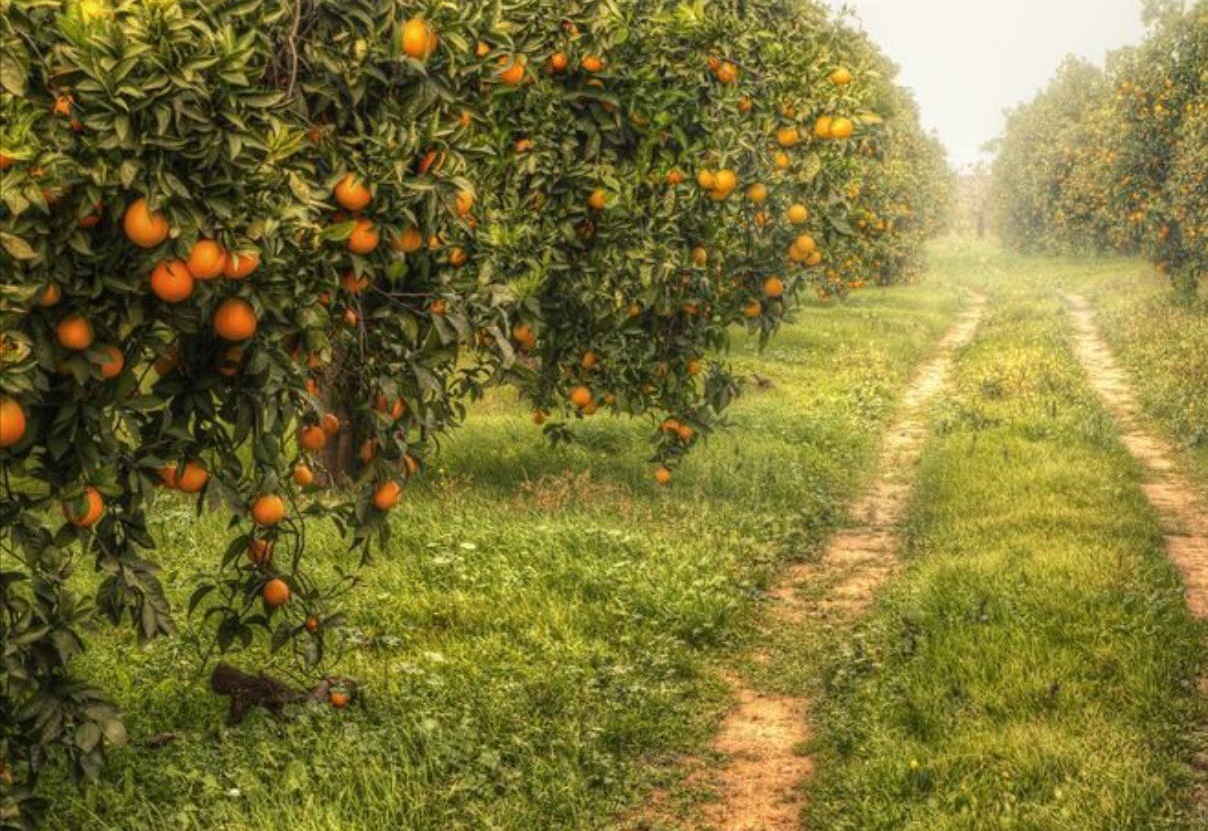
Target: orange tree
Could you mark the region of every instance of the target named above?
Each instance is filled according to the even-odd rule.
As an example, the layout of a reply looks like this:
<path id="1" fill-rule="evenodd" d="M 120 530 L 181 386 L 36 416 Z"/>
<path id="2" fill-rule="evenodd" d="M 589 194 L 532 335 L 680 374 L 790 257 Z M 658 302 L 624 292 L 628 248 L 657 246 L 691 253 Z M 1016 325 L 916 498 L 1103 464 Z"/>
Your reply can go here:
<path id="1" fill-rule="evenodd" d="M 1023 249 L 1142 251 L 1181 292 L 1193 293 L 1208 268 L 1208 233 L 1205 228 L 1205 144 L 1208 98 L 1208 4 L 1202 0 L 1192 5 L 1154 0 L 1145 8 L 1150 34 L 1141 46 L 1120 51 L 1109 57 L 1107 73 L 1077 62 L 1067 63 L 1051 86 L 1032 103 L 1012 113 L 994 170 L 999 229 L 1007 242 Z"/>
<path id="2" fill-rule="evenodd" d="M 334 522 L 362 557 L 390 531 L 385 517 L 466 402 L 494 383 L 517 385 L 555 439 L 596 410 L 655 414 L 656 481 L 667 484 L 675 461 L 712 426 L 738 386 L 717 355 L 734 323 L 769 337 L 800 287 L 883 266 L 854 246 L 849 185 L 901 174 L 872 149 L 892 134 L 871 111 L 891 82 L 860 69 L 876 59 L 813 5 L 774 0 L 703 4 L 523 1 L 505 5 L 370 0 L 77 2 L 3 2 L 0 147 L 3 363 L 0 367 L 0 637 L 0 758 L 5 822 L 33 822 L 36 772 L 57 749 L 81 778 L 99 771 L 106 745 L 124 737 L 118 713 L 71 672 L 84 624 L 96 612 L 149 638 L 172 631 L 172 616 L 157 578 L 147 517 L 165 488 L 231 516 L 231 545 L 214 556 L 221 576 L 198 586 L 189 607 L 211 623 L 218 649 L 250 645 L 262 631 L 269 649 L 291 651 L 306 668 L 322 661 L 340 586 L 319 585 L 304 567 L 306 520 Z M 67 584 L 83 555 L 101 575 L 90 603 Z M 321 495 L 316 486 L 334 464 L 356 477 L 350 487 Z M 880 232 L 904 252 L 920 241 L 888 224 Z M 909 132 L 913 109 L 895 118 Z"/>

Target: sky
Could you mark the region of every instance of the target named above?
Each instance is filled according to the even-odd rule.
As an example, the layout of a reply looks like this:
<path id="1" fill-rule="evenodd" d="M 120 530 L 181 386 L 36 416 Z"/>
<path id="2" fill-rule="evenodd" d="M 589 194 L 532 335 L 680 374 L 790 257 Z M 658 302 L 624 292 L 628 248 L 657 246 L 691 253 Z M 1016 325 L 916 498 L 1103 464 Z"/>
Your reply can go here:
<path id="1" fill-rule="evenodd" d="M 870 36 L 903 69 L 898 82 L 915 91 L 925 128 L 935 131 L 948 149 L 950 162 L 958 169 L 991 156 L 981 153 L 980 147 L 998 135 L 1004 126 L 1003 111 L 1032 97 L 1045 86 L 1065 56 L 1073 53 L 1102 65 L 1108 50 L 1142 41 L 1141 0 L 826 0 L 833 8 L 851 7 Z"/>

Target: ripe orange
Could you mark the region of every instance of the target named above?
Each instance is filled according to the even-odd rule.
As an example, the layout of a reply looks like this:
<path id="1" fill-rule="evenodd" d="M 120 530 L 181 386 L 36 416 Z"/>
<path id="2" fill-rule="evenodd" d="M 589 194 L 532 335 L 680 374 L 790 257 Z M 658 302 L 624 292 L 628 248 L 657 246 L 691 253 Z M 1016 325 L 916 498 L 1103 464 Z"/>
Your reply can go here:
<path id="1" fill-rule="evenodd" d="M 534 331 L 530 325 L 523 323 L 518 323 L 513 328 L 512 333 L 515 340 L 522 344 L 531 346 L 536 340 L 536 336 Z"/>
<path id="2" fill-rule="evenodd" d="M 763 312 L 763 307 L 761 302 L 757 300 L 752 300 L 743 306 L 744 316 L 751 319 L 759 317 Z"/>
<path id="3" fill-rule="evenodd" d="M 415 456 L 410 453 L 406 453 L 403 457 L 402 462 L 402 466 L 404 474 L 408 478 L 412 477 L 418 473 L 420 469 L 420 462 Z"/>
<path id="4" fill-rule="evenodd" d="M 366 439 L 361 445 L 358 450 L 358 457 L 363 465 L 369 465 L 376 458 L 378 445 L 376 439 Z"/>
<path id="5" fill-rule="evenodd" d="M 314 615 L 310 615 L 306 619 L 304 625 L 307 632 L 314 635 L 320 628 L 320 622 L 318 617 Z"/>
<path id="6" fill-rule="evenodd" d="M 791 159 L 787 154 L 782 151 L 776 154 L 774 158 L 775 167 L 780 170 L 787 170 L 791 164 Z"/>
<path id="7" fill-rule="evenodd" d="M 690 376 L 695 376 L 699 374 L 701 367 L 701 363 L 699 359 L 691 359 L 687 362 L 686 369 Z"/>
<path id="8" fill-rule="evenodd" d="M 94 337 L 91 325 L 87 319 L 78 314 L 72 314 L 62 319 L 56 329 L 57 339 L 61 346 L 69 350 L 80 351 L 88 348 L 93 342 Z"/>
<path id="9" fill-rule="evenodd" d="M 312 453 L 321 451 L 325 448 L 327 441 L 328 435 L 320 425 L 310 425 L 303 428 L 299 431 L 299 445 L 305 450 Z"/>
<path id="10" fill-rule="evenodd" d="M 341 422 L 338 416 L 333 413 L 328 412 L 323 415 L 320 421 L 321 428 L 326 435 L 331 436 L 335 435 L 341 430 Z"/>
<path id="11" fill-rule="evenodd" d="M 787 127 L 777 130 L 777 142 L 782 147 L 792 147 L 797 145 L 800 141 L 800 135 L 797 127 Z"/>
<path id="12" fill-rule="evenodd" d="M 160 211 L 151 212 L 147 198 L 139 198 L 128 206 L 123 217 L 123 227 L 127 237 L 139 247 L 149 249 L 161 244 L 168 237 L 170 229 L 166 216 Z"/>
<path id="13" fill-rule="evenodd" d="M 746 194 L 746 198 L 750 201 L 756 204 L 760 204 L 766 201 L 769 194 L 766 185 L 760 183 L 756 183 L 747 188 Z"/>
<path id="14" fill-rule="evenodd" d="M 735 171 L 731 169 L 720 169 L 715 175 L 715 191 L 723 192 L 727 195 L 733 191 L 739 184 L 739 179 Z"/>
<path id="15" fill-rule="evenodd" d="M 178 303 L 188 298 L 194 290 L 194 276 L 184 261 L 176 259 L 162 260 L 154 269 L 151 276 L 151 291 L 160 299 L 169 303 Z"/>
<path id="16" fill-rule="evenodd" d="M 438 36 L 433 26 L 420 16 L 411 17 L 404 25 L 402 36 L 402 49 L 406 55 L 420 61 L 426 61 L 435 50 L 438 42 Z"/>
<path id="17" fill-rule="evenodd" d="M 708 170 L 700 170 L 697 175 L 697 182 L 699 187 L 704 190 L 714 190 L 717 186 L 717 180 L 715 174 Z"/>
<path id="18" fill-rule="evenodd" d="M 532 419 L 535 424 L 539 426 L 544 424 L 548 418 L 548 413 L 539 409 L 533 412 Z"/>
<path id="19" fill-rule="evenodd" d="M 227 279 L 244 279 L 256 270 L 260 264 L 260 253 L 255 250 L 244 250 L 236 252 L 227 252 L 222 273 Z"/>
<path id="20" fill-rule="evenodd" d="M 395 399 L 390 405 L 385 395 L 379 395 L 375 402 L 375 408 L 380 412 L 384 414 L 388 412 L 391 418 L 396 421 L 402 417 L 405 411 L 406 407 L 405 401 L 400 397 Z"/>
<path id="21" fill-rule="evenodd" d="M 581 367 L 586 370 L 592 370 L 598 365 L 599 359 L 596 353 L 589 350 L 584 353 L 581 357 L 580 362 Z"/>
<path id="22" fill-rule="evenodd" d="M 262 526 L 274 526 L 283 520 L 285 516 L 285 505 L 281 497 L 274 494 L 264 494 L 255 499 L 251 507 L 251 517 L 256 524 Z"/>
<path id="23" fill-rule="evenodd" d="M 801 225 L 808 221 L 809 217 L 809 212 L 807 206 L 800 204 L 794 204 L 788 210 L 786 215 L 789 222 L 794 225 Z"/>
<path id="24" fill-rule="evenodd" d="M 356 222 L 347 242 L 348 249 L 355 254 L 367 254 L 375 250 L 380 241 L 380 234 L 372 221 L 365 218 L 359 218 Z"/>
<path id="25" fill-rule="evenodd" d="M 660 467 L 655 470 L 654 477 L 658 485 L 665 487 L 669 485 L 671 481 L 671 472 L 665 467 Z"/>
<path id="26" fill-rule="evenodd" d="M 85 528 L 94 525 L 101 517 L 104 511 L 104 501 L 100 493 L 92 485 L 85 488 L 86 507 L 83 513 L 79 513 L 77 500 L 64 502 L 62 508 L 64 515 L 69 522 L 78 527 Z"/>
<path id="27" fill-rule="evenodd" d="M 669 433 L 676 433 L 680 426 L 680 422 L 678 420 L 669 417 L 662 422 L 659 428 L 662 432 Z"/>
<path id="28" fill-rule="evenodd" d="M 61 298 L 61 290 L 58 285 L 54 283 L 49 283 L 42 291 L 37 301 L 39 306 L 43 308 L 49 308 L 57 305 Z"/>
<path id="29" fill-rule="evenodd" d="M 361 294 L 370 286 L 372 281 L 368 275 L 364 274 L 359 275 L 354 271 L 350 269 L 341 277 L 341 285 L 344 290 L 350 294 L 357 295 Z"/>
<path id="30" fill-rule="evenodd" d="M 605 64 L 603 59 L 597 56 L 585 56 L 581 61 L 581 66 L 584 71 L 590 73 L 596 73 L 602 71 Z"/>
<path id="31" fill-rule="evenodd" d="M 588 206 L 595 211 L 603 211 L 606 206 L 607 192 L 602 189 L 595 189 L 588 198 Z"/>
<path id="32" fill-rule="evenodd" d="M 556 52 L 550 57 L 549 62 L 550 69 L 554 72 L 563 72 L 567 67 L 569 62 L 568 57 L 564 52 Z"/>
<path id="33" fill-rule="evenodd" d="M 739 70 L 737 66 L 729 62 L 721 62 L 714 70 L 715 76 L 719 82 L 725 85 L 733 84 L 739 78 Z"/>
<path id="34" fill-rule="evenodd" d="M 748 96 L 743 96 L 739 101 L 737 105 L 738 111 L 745 114 L 750 112 L 753 108 L 753 100 Z"/>
<path id="35" fill-rule="evenodd" d="M 501 82 L 508 86 L 517 86 L 524 80 L 525 74 L 525 65 L 521 56 L 504 56 L 499 59 L 499 66 L 498 77 Z"/>
<path id="36" fill-rule="evenodd" d="M 188 256 L 187 265 L 189 271 L 195 279 L 206 280 L 215 278 L 221 275 L 226 265 L 227 254 L 224 248 L 214 240 L 203 239 L 195 243 Z"/>
<path id="37" fill-rule="evenodd" d="M 208 471 L 199 461 L 190 461 L 185 464 L 182 472 L 176 478 L 176 488 L 187 494 L 195 494 L 201 491 L 208 480 Z"/>
<path id="38" fill-rule="evenodd" d="M 423 246 L 423 236 L 419 229 L 414 226 L 408 226 L 396 237 L 392 243 L 392 247 L 396 250 L 408 254 L 414 253 L 420 250 Z"/>
<path id="39" fill-rule="evenodd" d="M 473 208 L 476 200 L 475 194 L 471 191 L 467 190 L 458 191 L 456 198 L 456 208 L 459 216 L 464 217 L 468 215 Z"/>
<path id="40" fill-rule="evenodd" d="M 570 391 L 569 396 L 571 403 L 580 408 L 585 408 L 593 403 L 593 396 L 591 391 L 588 387 L 580 385 L 575 387 Z"/>
<path id="41" fill-rule="evenodd" d="M 231 378 L 235 377 L 238 373 L 244 357 L 244 350 L 237 346 L 231 346 L 224 350 L 220 355 L 216 363 L 216 372 L 225 377 Z"/>
<path id="42" fill-rule="evenodd" d="M 329 694 L 329 703 L 336 709 L 342 710 L 348 706 L 350 699 L 348 694 L 340 691 L 332 690 Z"/>
<path id="43" fill-rule="evenodd" d="M 270 608 L 277 608 L 283 605 L 289 601 L 291 596 L 291 591 L 287 583 L 283 580 L 279 578 L 274 578 L 266 583 L 263 589 L 262 595 L 265 602 Z"/>
<path id="44" fill-rule="evenodd" d="M 314 483 L 315 477 L 314 473 L 308 465 L 299 462 L 293 469 L 292 474 L 295 482 L 302 487 L 307 487 Z"/>
<path id="45" fill-rule="evenodd" d="M 0 151 L 0 171 L 7 170 L 14 164 L 15 160 L 12 156 Z"/>
<path id="46" fill-rule="evenodd" d="M 457 268 L 462 266 L 468 261 L 468 255 L 464 249 L 460 247 L 454 247 L 449 250 L 448 257 L 449 264 L 453 267 Z"/>
<path id="47" fill-rule="evenodd" d="M 263 566 L 271 560 L 272 554 L 272 545 L 270 541 L 263 539 L 251 539 L 248 546 L 247 555 L 250 561 L 259 566 Z"/>
<path id="48" fill-rule="evenodd" d="M 832 126 L 834 119 L 830 116 L 822 116 L 815 121 L 814 134 L 817 138 L 826 139 L 831 137 Z"/>
<path id="49" fill-rule="evenodd" d="M 766 279 L 763 284 L 763 292 L 767 297 L 775 299 L 783 296 L 785 287 L 781 279 L 773 276 Z"/>
<path id="50" fill-rule="evenodd" d="M 242 341 L 251 338 L 257 330 L 258 320 L 255 312 L 250 303 L 240 298 L 227 298 L 213 313 L 212 323 L 215 333 L 224 339 L 230 341 Z"/>
<path id="51" fill-rule="evenodd" d="M 14 445 L 21 441 L 25 434 L 27 426 L 26 415 L 20 403 L 14 398 L 7 396 L 0 396 L 0 448 L 6 448 Z"/>
<path id="52" fill-rule="evenodd" d="M 118 376 L 123 370 L 125 363 L 125 355 L 116 345 L 106 345 L 101 348 L 109 357 L 100 366 L 100 372 L 102 380 L 109 380 Z"/>
<path id="53" fill-rule="evenodd" d="M 816 250 L 817 245 L 813 237 L 808 234 L 801 234 L 794 241 L 793 246 L 799 249 L 807 255 Z"/>
<path id="54" fill-rule="evenodd" d="M 708 250 L 701 246 L 695 246 L 691 252 L 691 260 L 695 266 L 700 267 L 706 266 L 708 259 Z"/>
<path id="55" fill-rule="evenodd" d="M 398 504 L 402 496 L 402 487 L 396 482 L 392 480 L 379 484 L 375 489 L 373 495 L 373 503 L 375 508 L 380 511 L 385 511 L 389 510 Z"/>
<path id="56" fill-rule="evenodd" d="M 684 179 L 684 174 L 678 169 L 674 168 L 666 174 L 665 180 L 668 185 L 677 186 L 683 183 Z"/>
<path id="57" fill-rule="evenodd" d="M 849 138 L 853 135 L 854 125 L 850 119 L 843 117 L 833 119 L 830 130 L 830 137 L 834 139 L 841 140 Z"/>
<path id="58" fill-rule="evenodd" d="M 372 198 L 370 191 L 354 173 L 347 173 L 336 185 L 333 192 L 337 202 L 348 211 L 357 212 L 368 206 Z"/>
<path id="59" fill-rule="evenodd" d="M 696 434 L 695 430 L 691 425 L 681 424 L 677 431 L 677 434 L 681 441 L 686 443 L 692 441 Z"/>
<path id="60" fill-rule="evenodd" d="M 853 79 L 852 72 L 845 67 L 839 67 L 832 72 L 830 76 L 831 82 L 837 86 L 845 86 L 851 83 Z"/>

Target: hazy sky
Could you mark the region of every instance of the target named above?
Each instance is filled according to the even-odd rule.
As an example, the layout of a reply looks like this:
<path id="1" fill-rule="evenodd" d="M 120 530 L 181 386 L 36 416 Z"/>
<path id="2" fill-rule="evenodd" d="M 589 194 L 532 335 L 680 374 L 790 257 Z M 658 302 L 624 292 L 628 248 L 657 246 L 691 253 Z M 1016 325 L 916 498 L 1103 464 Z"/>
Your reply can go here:
<path id="1" fill-rule="evenodd" d="M 902 69 L 900 83 L 913 89 L 920 103 L 924 125 L 936 131 L 947 146 L 952 164 L 959 167 L 982 158 L 979 147 L 1002 131 L 1004 109 L 1032 97 L 1045 84 L 1065 56 L 1072 53 L 1102 64 L 1106 53 L 1115 47 L 1141 41 L 1145 30 L 1140 21 L 1142 0 L 825 0 L 833 7 L 852 7 L 871 36 Z"/>

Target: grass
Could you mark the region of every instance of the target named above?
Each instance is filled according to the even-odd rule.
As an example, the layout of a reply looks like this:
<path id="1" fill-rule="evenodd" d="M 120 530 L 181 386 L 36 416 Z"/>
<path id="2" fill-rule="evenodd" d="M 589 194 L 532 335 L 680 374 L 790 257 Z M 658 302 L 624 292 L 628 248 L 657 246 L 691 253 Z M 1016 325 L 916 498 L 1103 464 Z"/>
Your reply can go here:
<path id="1" fill-rule="evenodd" d="M 165 829 L 335 831 L 366 829 L 593 829 L 632 807 L 652 785 L 674 775 L 674 758 L 703 748 L 729 698 L 715 666 L 749 639 L 761 589 L 785 560 L 806 555 L 832 531 L 876 452 L 879 430 L 913 367 L 929 351 L 958 309 L 958 290 L 936 286 L 869 292 L 842 306 L 810 305 L 763 356 L 740 336 L 730 357 L 738 368 L 771 379 L 772 388 L 753 392 L 733 409 L 734 430 L 717 435 L 678 471 L 675 487 L 662 493 L 651 484 L 646 439 L 654 425 L 598 417 L 582 426 L 579 445 L 551 451 L 520 407 L 497 395 L 475 408 L 467 426 L 449 442 L 428 485 L 413 489 L 394 520 L 395 538 L 346 601 L 345 652 L 330 672 L 359 678 L 364 696 L 352 709 L 298 708 L 284 724 L 257 712 L 237 729 L 223 727 L 224 703 L 208 691 L 199 657 L 206 634 L 190 630 L 142 649 L 123 633 L 98 627 L 81 670 L 112 693 L 125 712 L 134 743 L 114 753 L 102 784 L 77 792 L 58 774 L 46 780 L 53 803 L 49 828 L 136 831 Z M 198 573 L 215 568 L 228 537 L 221 517 L 192 518 L 180 504 L 167 504 L 156 519 L 166 586 L 180 609 Z M 337 539 L 317 533 L 309 554 L 328 575 L 343 560 Z M 154 751 L 141 742 L 166 731 L 176 740 Z M 259 648 L 236 659 L 255 667 L 266 657 Z"/>
<path id="2" fill-rule="evenodd" d="M 1117 428 L 1100 406 L 1070 350 L 1069 332 L 1055 288 L 1082 279 L 1093 264 L 997 258 L 976 270 L 978 287 L 992 296 L 992 306 L 978 338 L 961 356 L 951 392 L 933 409 L 934 437 L 925 453 L 907 535 L 907 570 L 883 595 L 873 612 L 815 656 L 818 776 L 812 787 L 807 827 L 822 829 L 987 829 L 1191 829 L 1207 819 L 1193 816 L 1191 754 L 1195 727 L 1206 715 L 1193 680 L 1205 669 L 1204 631 L 1187 614 L 1176 573 L 1162 553 L 1155 517 L 1140 489 L 1140 470 L 1117 442 Z M 954 251 L 948 265 L 957 280 L 962 260 L 986 256 Z"/>

